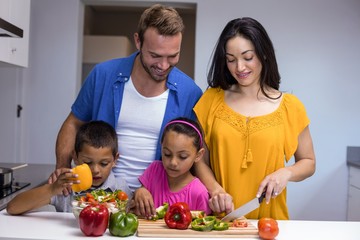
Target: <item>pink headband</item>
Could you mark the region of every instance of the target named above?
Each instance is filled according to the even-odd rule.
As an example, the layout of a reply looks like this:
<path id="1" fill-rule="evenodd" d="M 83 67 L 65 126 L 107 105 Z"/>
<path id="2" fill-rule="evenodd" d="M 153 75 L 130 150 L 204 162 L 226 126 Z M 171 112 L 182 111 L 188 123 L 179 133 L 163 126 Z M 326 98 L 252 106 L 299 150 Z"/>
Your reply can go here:
<path id="1" fill-rule="evenodd" d="M 185 124 L 192 127 L 198 134 L 200 138 L 200 147 L 204 146 L 202 145 L 202 141 L 203 143 L 201 132 L 192 124 L 186 121 L 180 120 L 174 120 L 169 122 L 165 125 L 164 129 L 168 126 L 175 123 L 180 123 Z"/>

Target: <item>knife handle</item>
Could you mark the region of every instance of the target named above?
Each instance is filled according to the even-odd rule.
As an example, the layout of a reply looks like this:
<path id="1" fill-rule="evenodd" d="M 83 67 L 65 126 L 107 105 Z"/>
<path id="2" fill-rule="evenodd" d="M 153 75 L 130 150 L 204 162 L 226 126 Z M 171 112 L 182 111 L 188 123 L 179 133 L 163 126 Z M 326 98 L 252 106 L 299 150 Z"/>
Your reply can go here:
<path id="1" fill-rule="evenodd" d="M 266 195 L 266 191 L 264 191 L 258 199 L 259 200 L 259 204 L 262 202 Z"/>

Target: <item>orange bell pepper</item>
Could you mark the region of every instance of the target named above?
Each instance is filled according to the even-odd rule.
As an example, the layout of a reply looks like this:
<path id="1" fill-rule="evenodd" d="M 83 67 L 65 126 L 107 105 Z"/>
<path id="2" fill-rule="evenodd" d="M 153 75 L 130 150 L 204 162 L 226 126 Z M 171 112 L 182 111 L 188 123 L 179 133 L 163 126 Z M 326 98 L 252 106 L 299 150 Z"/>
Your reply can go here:
<path id="1" fill-rule="evenodd" d="M 80 183 L 78 184 L 74 184 L 72 185 L 72 189 L 75 193 L 76 192 L 84 191 L 88 189 L 92 186 L 92 175 L 90 167 L 86 164 L 85 163 L 75 167 L 72 169 L 74 174 L 78 174 L 78 178 L 76 179 L 80 180 Z"/>

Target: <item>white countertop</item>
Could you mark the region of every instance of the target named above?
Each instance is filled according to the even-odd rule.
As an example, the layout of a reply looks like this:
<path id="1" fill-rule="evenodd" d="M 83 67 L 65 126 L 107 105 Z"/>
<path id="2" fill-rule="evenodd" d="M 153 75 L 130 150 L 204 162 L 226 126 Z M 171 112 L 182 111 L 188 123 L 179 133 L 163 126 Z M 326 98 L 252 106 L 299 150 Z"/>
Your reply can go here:
<path id="1" fill-rule="evenodd" d="M 9 216 L 4 209 L 0 214 L 0 239 L 116 239 L 116 237 L 110 235 L 108 229 L 102 237 L 85 237 L 82 233 L 73 214 L 69 213 L 43 212 L 45 211 L 34 212 L 21 216 Z M 318 240 L 322 239 L 333 240 L 360 240 L 360 222 L 330 221 L 278 221 L 280 231 L 277 239 L 295 240 L 299 239 L 304 240 L 314 239 Z M 156 238 L 140 238 L 136 236 L 126 237 L 127 240 L 140 239 L 146 239 L 148 240 Z M 252 219 L 251 223 L 257 226 L 257 221 Z M 189 238 L 165 238 L 168 239 L 191 239 Z M 219 239 L 229 239 L 227 238 L 216 238 Z"/>

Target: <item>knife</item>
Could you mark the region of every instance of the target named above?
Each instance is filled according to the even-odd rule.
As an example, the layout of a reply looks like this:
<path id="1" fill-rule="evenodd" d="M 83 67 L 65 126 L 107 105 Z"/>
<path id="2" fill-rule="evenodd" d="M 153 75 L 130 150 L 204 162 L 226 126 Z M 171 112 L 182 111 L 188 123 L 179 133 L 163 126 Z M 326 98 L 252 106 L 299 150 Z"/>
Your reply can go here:
<path id="1" fill-rule="evenodd" d="M 241 217 L 250 212 L 258 208 L 265 197 L 266 193 L 266 191 L 264 191 L 259 198 L 256 197 L 250 201 L 233 211 L 221 219 L 221 221 L 228 222 L 229 222 L 237 218 Z"/>

